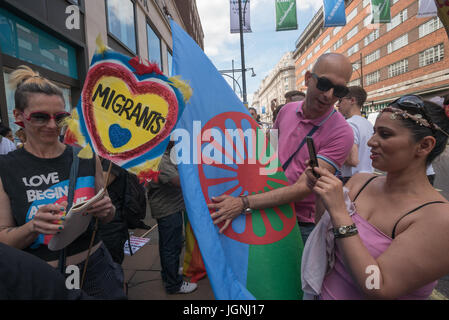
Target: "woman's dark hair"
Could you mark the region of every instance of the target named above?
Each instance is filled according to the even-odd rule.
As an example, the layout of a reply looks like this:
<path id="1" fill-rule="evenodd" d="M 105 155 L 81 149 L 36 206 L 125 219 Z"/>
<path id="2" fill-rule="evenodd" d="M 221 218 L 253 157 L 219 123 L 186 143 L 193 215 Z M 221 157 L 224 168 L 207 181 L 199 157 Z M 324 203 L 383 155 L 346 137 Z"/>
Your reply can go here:
<path id="1" fill-rule="evenodd" d="M 5 126 L 4 125 L 0 123 L 0 135 L 4 137 L 10 132 L 12 131 L 9 127 Z"/>
<path id="2" fill-rule="evenodd" d="M 419 125 L 415 121 L 408 119 L 401 119 L 403 126 L 411 130 L 414 138 L 415 142 L 417 142 L 427 136 L 431 136 L 435 137 L 436 141 L 435 147 L 433 149 L 429 154 L 426 160 L 426 164 L 428 165 L 439 155 L 445 150 L 448 140 L 448 136 L 441 132 L 440 130 L 432 129 L 428 127 Z M 443 130 L 447 133 L 449 133 L 449 119 L 444 112 L 444 108 L 437 104 L 429 101 L 424 101 L 424 109 L 426 114 L 424 118 L 428 117 L 433 123 L 437 125 Z M 395 105 L 395 107 L 406 110 L 399 105 Z M 411 113 L 409 108 L 407 111 Z"/>
<path id="3" fill-rule="evenodd" d="M 21 111 L 23 111 L 27 108 L 28 104 L 28 98 L 29 94 L 36 93 L 40 93 L 48 95 L 55 95 L 60 96 L 64 102 L 63 92 L 53 83 L 47 79 L 40 76 L 38 72 L 36 72 L 27 66 L 22 65 L 12 72 L 9 82 L 12 88 L 15 89 L 15 108 Z"/>

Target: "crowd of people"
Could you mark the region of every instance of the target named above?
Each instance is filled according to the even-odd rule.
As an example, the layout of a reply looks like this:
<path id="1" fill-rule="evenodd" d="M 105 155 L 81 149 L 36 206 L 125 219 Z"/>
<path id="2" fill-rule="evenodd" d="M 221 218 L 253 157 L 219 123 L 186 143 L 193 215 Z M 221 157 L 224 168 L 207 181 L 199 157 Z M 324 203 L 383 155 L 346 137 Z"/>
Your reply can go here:
<path id="1" fill-rule="evenodd" d="M 307 92 L 293 91 L 286 94 L 286 103 L 272 108 L 274 129 L 278 130 L 277 150 L 289 185 L 272 191 L 240 197 L 221 195 L 208 204 L 214 224 L 225 223 L 218 232 L 222 233 L 236 217 L 245 212 L 293 203 L 304 249 L 302 256 L 302 284 L 305 299 L 425 299 L 429 297 L 438 279 L 449 273 L 449 257 L 446 253 L 449 242 L 449 203 L 433 186 L 427 173 L 432 161 L 446 149 L 449 136 L 449 101 L 438 103 L 425 100 L 416 95 L 406 95 L 398 98 L 381 111 L 374 126 L 362 116 L 361 109 L 367 98 L 365 90 L 358 86 L 346 86 L 352 75 L 352 65 L 344 55 L 329 53 L 319 57 L 312 69 L 304 74 Z M 0 298 L 126 299 L 122 269 L 124 241 L 129 237 L 126 210 L 127 171 L 114 165 L 108 176 L 107 194 L 88 211 L 95 218 L 86 231 L 60 252 L 48 250 L 49 239 L 63 230 L 65 214 L 79 197 L 93 197 L 105 184 L 105 174 L 110 163 L 98 157 L 75 160 L 78 149 L 60 142 L 61 128 L 69 114 L 64 108 L 64 98 L 58 87 L 28 67 L 20 67 L 11 74 L 12 85 L 16 87 L 14 116 L 22 131 L 20 147 L 16 146 L 10 128 L 1 127 L 0 162 L 0 250 L 6 259 L 0 260 L 0 276 L 8 275 L 9 281 L 0 281 Z M 198 285 L 184 280 L 179 271 L 183 239 L 183 215 L 185 208 L 177 169 L 170 159 L 168 148 L 161 161 L 159 180 L 150 183 L 147 189 L 151 212 L 158 224 L 162 280 L 168 294 L 193 292 Z M 87 275 L 79 290 L 68 290 L 58 269 L 62 265 L 77 265 Z M 68 187 L 69 198 L 62 197 L 56 201 L 35 196 L 59 187 Z M 311 167 L 305 137 L 313 137 L 319 166 Z M 375 270 L 377 276 L 374 287 L 367 285 L 368 270 Z M 250 112 L 256 122 L 261 121 L 253 108 Z M 73 167 L 79 168 L 77 176 L 73 177 Z M 32 291 L 31 284 L 42 289 Z"/>
<path id="2" fill-rule="evenodd" d="M 226 195 L 216 198 L 208 205 L 212 212 L 211 216 L 215 224 L 225 222 L 222 233 L 235 217 L 250 209 L 262 209 L 294 202 L 298 223 L 305 246 L 302 258 L 302 286 L 307 299 L 427 299 L 439 279 L 449 273 L 449 258 L 445 253 L 449 244 L 449 237 L 446 231 L 449 226 L 448 201 L 433 188 L 426 174 L 427 169 L 435 158 L 443 152 L 447 145 L 449 134 L 449 106 L 426 101 L 415 95 L 402 96 L 382 110 L 373 128 L 361 117 L 360 108 L 366 98 L 363 88 L 347 87 L 352 71 L 351 63 L 341 54 L 329 53 L 319 57 L 312 70 L 305 73 L 307 92 L 303 101 L 287 103 L 280 108 L 273 127 L 279 132 L 278 149 L 279 157 L 290 185 L 276 190 L 236 198 Z M 309 156 L 304 143 L 305 136 L 313 136 L 319 165 L 312 169 L 309 165 Z M 376 272 L 375 286 L 367 285 L 372 269 Z M 385 174 L 374 174 L 374 169 Z"/>

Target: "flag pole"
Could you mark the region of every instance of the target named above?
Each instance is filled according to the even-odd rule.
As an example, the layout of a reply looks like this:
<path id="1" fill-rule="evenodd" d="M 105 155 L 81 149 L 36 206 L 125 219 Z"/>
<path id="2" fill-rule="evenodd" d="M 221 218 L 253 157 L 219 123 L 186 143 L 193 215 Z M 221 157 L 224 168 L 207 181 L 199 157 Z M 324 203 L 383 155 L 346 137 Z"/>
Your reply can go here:
<path id="1" fill-rule="evenodd" d="M 239 2 L 239 20 L 240 36 L 241 56 L 241 60 L 242 68 L 241 66 L 242 74 L 243 95 L 243 103 L 247 109 L 248 106 L 247 98 L 246 85 L 246 78 L 244 50 L 243 26 L 242 19 L 243 21 L 242 12 L 242 5 L 241 1 L 243 0 L 238 0 Z M 245 6 L 247 5 L 246 4 L 248 0 L 245 0 Z"/>
<path id="2" fill-rule="evenodd" d="M 84 266 L 81 280 L 80 287 L 82 290 L 84 282 L 87 269 L 88 262 L 90 254 L 98 227 L 98 217 L 96 217 L 95 220 L 95 224 L 93 232 L 91 238 L 86 259 Z M 109 165 L 108 170 L 106 176 L 106 180 L 104 188 L 107 189 L 108 183 L 109 183 L 110 175 L 112 167 L 112 161 L 109 161 Z"/>

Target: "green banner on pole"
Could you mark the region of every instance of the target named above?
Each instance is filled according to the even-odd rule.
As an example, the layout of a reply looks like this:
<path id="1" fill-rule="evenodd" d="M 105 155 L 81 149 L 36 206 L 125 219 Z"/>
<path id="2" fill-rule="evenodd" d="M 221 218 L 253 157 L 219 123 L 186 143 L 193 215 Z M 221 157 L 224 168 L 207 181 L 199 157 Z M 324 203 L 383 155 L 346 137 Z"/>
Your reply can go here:
<path id="1" fill-rule="evenodd" d="M 276 14 L 276 31 L 294 30 L 298 29 L 296 9 L 296 0 L 275 0 Z"/>
<path id="2" fill-rule="evenodd" d="M 390 1 L 391 0 L 371 0 L 372 16 L 372 24 L 381 23 L 389 23 L 391 22 Z"/>

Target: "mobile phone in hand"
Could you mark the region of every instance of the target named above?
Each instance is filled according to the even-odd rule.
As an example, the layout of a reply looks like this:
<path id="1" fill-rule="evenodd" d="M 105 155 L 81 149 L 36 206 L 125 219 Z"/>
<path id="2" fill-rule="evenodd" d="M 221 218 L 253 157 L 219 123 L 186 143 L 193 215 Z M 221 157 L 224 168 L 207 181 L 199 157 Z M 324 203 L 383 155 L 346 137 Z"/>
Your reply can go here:
<path id="1" fill-rule="evenodd" d="M 306 138 L 306 142 L 308 147 L 309 155 L 309 165 L 311 166 L 312 170 L 312 172 L 316 178 L 317 178 L 321 177 L 313 170 L 314 167 L 318 167 L 318 162 L 315 147 L 314 142 L 312 137 L 308 136 Z"/>

